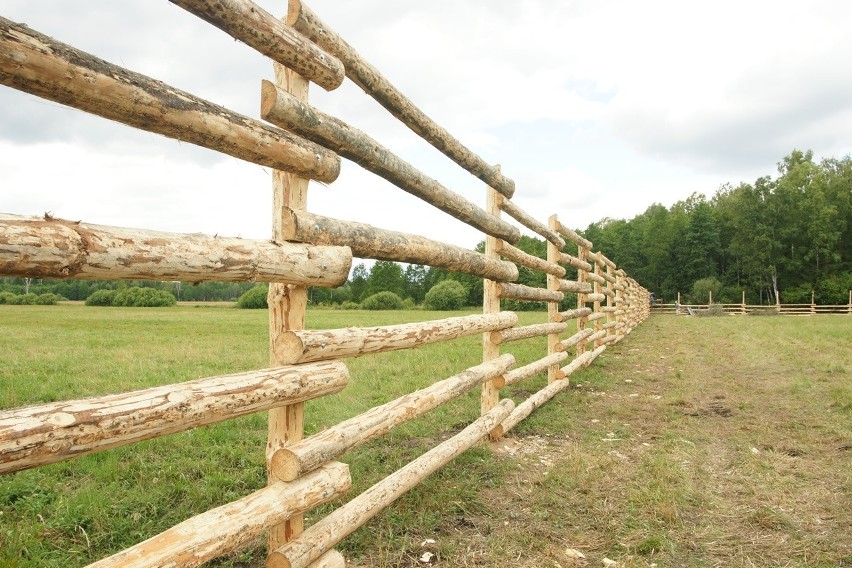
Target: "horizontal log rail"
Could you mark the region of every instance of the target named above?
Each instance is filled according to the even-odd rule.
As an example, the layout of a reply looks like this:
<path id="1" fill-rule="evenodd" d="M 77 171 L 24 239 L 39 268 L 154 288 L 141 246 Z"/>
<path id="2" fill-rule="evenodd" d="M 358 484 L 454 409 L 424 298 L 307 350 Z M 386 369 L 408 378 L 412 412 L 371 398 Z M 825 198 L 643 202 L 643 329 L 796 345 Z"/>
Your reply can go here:
<path id="1" fill-rule="evenodd" d="M 569 280 L 560 280 L 558 283 L 559 290 L 566 293 L 585 294 L 590 294 L 593 290 L 592 285 L 586 282 L 580 282 Z"/>
<path id="2" fill-rule="evenodd" d="M 564 351 L 576 345 L 590 337 L 595 332 L 592 328 L 580 330 L 568 338 L 559 342 L 557 346 L 557 350 Z"/>
<path id="3" fill-rule="evenodd" d="M 565 226 L 557 220 L 554 220 L 557 232 L 566 238 L 578 245 L 580 248 L 591 249 L 593 245 L 591 241 L 581 236 L 571 229 Z"/>
<path id="4" fill-rule="evenodd" d="M 567 365 L 559 369 L 559 373 L 560 379 L 565 379 L 580 369 L 588 365 L 589 363 L 595 356 L 594 351 L 586 351 L 573 360 Z"/>
<path id="5" fill-rule="evenodd" d="M 540 373 L 547 371 L 550 366 L 559 364 L 568 358 L 568 354 L 564 351 L 551 354 L 531 363 L 504 373 L 504 386 L 508 386 L 534 376 Z"/>
<path id="6" fill-rule="evenodd" d="M 118 394 L 79 400 L 56 402 L 0 412 L 0 474 L 48 464 L 99 451 L 182 431 L 273 408 L 339 392 L 347 385 L 349 376 L 346 366 L 340 362 L 323 362 L 269 369 L 219 376 Z"/>
<path id="7" fill-rule="evenodd" d="M 149 539 L 112 556 L 91 564 L 87 568 L 156 568 L 166 566 L 195 567 L 224 554 L 234 551 L 255 540 L 271 527 L 293 516 L 345 495 L 352 484 L 348 465 L 336 462 L 324 465 L 316 471 L 290 483 L 282 482 L 273 483 L 245 497 L 193 517 Z"/>
<path id="8" fill-rule="evenodd" d="M 272 456 L 271 465 L 272 471 L 277 478 L 283 481 L 290 481 L 326 462 L 333 460 L 356 447 L 459 396 L 488 380 L 498 377 L 515 364 L 515 358 L 510 354 L 505 354 L 497 358 L 468 369 L 444 380 L 386 403 L 279 450 Z"/>
<path id="9" fill-rule="evenodd" d="M 606 294 L 602 293 L 590 293 L 583 296 L 584 301 L 588 303 L 593 302 L 601 302 L 606 300 Z"/>
<path id="10" fill-rule="evenodd" d="M 563 253 L 559 253 L 559 263 L 568 265 L 581 270 L 588 272 L 592 270 L 591 264 L 576 257 L 569 254 Z"/>
<path id="11" fill-rule="evenodd" d="M 587 341 L 591 343 L 599 340 L 607 335 L 607 330 L 598 330 L 588 336 Z"/>
<path id="12" fill-rule="evenodd" d="M 570 386 L 569 380 L 556 380 L 540 390 L 517 406 L 507 418 L 503 420 L 501 425 L 504 432 L 508 432 L 518 424 L 529 416 L 533 411 L 542 406 L 556 395 Z"/>
<path id="13" fill-rule="evenodd" d="M 617 312 L 618 308 L 613 306 L 605 306 L 601 308 L 601 312 L 605 314 L 608 313 L 613 313 Z"/>
<path id="14" fill-rule="evenodd" d="M 108 279 L 113 280 L 161 280 L 191 282 L 209 281 L 230 282 L 256 281 L 329 287 L 340 286 L 346 282 L 352 262 L 352 253 L 349 247 L 252 240 L 195 234 L 183 234 L 103 226 L 57 219 L 47 215 L 43 218 L 18 216 L 0 213 L 0 274 L 44 278 Z"/>
<path id="15" fill-rule="evenodd" d="M 517 313 L 505 311 L 499 313 L 466 316 L 387 326 L 322 330 L 298 330 L 285 332 L 279 335 L 275 350 L 287 361 L 292 364 L 357 356 L 416 347 L 486 332 L 496 332 L 514 326 L 518 321 Z"/>
<path id="16" fill-rule="evenodd" d="M 347 77 L 410 129 L 463 168 L 508 198 L 512 197 L 516 188 L 514 182 L 461 143 L 446 130 L 433 121 L 396 88 L 376 69 L 371 65 L 336 32 L 320 20 L 318 16 L 299 0 L 290 0 L 286 23 L 328 52 L 340 59 L 344 64 Z"/>
<path id="17" fill-rule="evenodd" d="M 371 487 L 308 528 L 298 537 L 272 552 L 267 559 L 267 568 L 307 568 L 310 564 L 417 484 L 484 438 L 504 421 L 514 409 L 514 404 L 511 400 L 505 399 L 459 433 L 414 460 L 402 468 Z"/>
<path id="18" fill-rule="evenodd" d="M 558 291 L 554 291 L 518 284 L 498 283 L 498 293 L 501 298 L 507 298 L 519 300 L 547 302 L 547 301 L 560 302 L 564 299 L 564 294 Z"/>
<path id="19" fill-rule="evenodd" d="M 573 309 L 556 313 L 558 321 L 562 321 L 581 318 L 589 315 L 593 312 L 592 308 L 584 307 L 581 308 Z"/>
<path id="20" fill-rule="evenodd" d="M 169 0 L 174 4 L 186 10 L 284 66 L 294 70 L 307 79 L 330 91 L 340 86 L 345 78 L 345 70 L 341 61 L 323 50 L 280 19 L 275 17 L 253 2 L 246 0 Z"/>
<path id="21" fill-rule="evenodd" d="M 478 252 L 411 234 L 380 229 L 367 224 L 350 221 L 344 221 L 300 211 L 288 210 L 282 222 L 285 238 L 290 241 L 306 242 L 321 245 L 349 246 L 356 257 L 421 264 L 453 270 L 497 281 L 513 281 L 519 278 L 518 269 L 513 263 L 489 258 Z"/>
<path id="22" fill-rule="evenodd" d="M 544 336 L 550 334 L 556 334 L 564 332 L 568 327 L 567 323 L 555 322 L 557 323 L 547 323 L 530 325 L 497 331 L 493 331 L 490 336 L 490 340 L 497 345 L 501 344 L 524 339 Z"/>
<path id="23" fill-rule="evenodd" d="M 503 241 L 498 241 L 496 249 L 496 252 L 508 260 L 531 269 L 554 275 L 560 278 L 564 277 L 566 273 L 565 268 L 557 264 L 549 262 L 545 260 L 525 252 Z"/>
<path id="24" fill-rule="evenodd" d="M 340 169 L 340 160 L 334 153 L 314 143 L 257 120 L 249 118 L 158 81 L 107 62 L 41 34 L 25 26 L 0 17 L 0 84 L 131 126 L 218 151 L 249 162 L 295 173 L 316 180 L 329 183 L 337 179 Z"/>
<path id="25" fill-rule="evenodd" d="M 601 311 L 602 312 L 597 312 L 592 314 L 588 316 L 587 321 L 587 322 L 591 322 L 596 321 L 600 319 L 604 319 L 608 316 L 605 312 Z"/>
<path id="26" fill-rule="evenodd" d="M 512 242 L 517 242 L 521 235 L 517 228 L 493 216 L 405 161 L 365 133 L 332 116 L 325 114 L 303 102 L 283 89 L 264 79 L 262 83 L 261 115 L 263 119 L 302 136 L 329 149 L 333 148 L 336 152 L 429 204 L 487 234 Z"/>
<path id="27" fill-rule="evenodd" d="M 591 272 L 586 275 L 586 279 L 589 281 L 598 283 L 602 285 L 606 285 L 607 281 L 603 275 L 599 275 Z"/>
<path id="28" fill-rule="evenodd" d="M 521 224 L 544 238 L 559 248 L 565 247 L 565 241 L 554 231 L 528 214 L 508 199 L 503 199 L 500 204 L 500 209 L 509 215 Z"/>

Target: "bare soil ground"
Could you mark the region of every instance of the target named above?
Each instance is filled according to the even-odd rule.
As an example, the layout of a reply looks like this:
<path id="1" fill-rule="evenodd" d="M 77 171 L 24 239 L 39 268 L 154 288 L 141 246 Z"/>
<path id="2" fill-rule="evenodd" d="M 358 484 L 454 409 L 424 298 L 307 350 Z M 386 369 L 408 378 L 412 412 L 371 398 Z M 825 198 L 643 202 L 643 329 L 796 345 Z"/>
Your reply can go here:
<path id="1" fill-rule="evenodd" d="M 410 550 L 410 566 L 421 565 L 476 567 L 507 566 L 523 567 L 616 566 L 852 566 L 852 320 L 817 318 L 696 318 L 658 316 L 647 321 L 576 380 L 573 387 L 491 448 L 509 469 L 503 485 L 482 492 L 484 507 L 446 519 L 441 534 L 425 535 L 421 545 Z"/>

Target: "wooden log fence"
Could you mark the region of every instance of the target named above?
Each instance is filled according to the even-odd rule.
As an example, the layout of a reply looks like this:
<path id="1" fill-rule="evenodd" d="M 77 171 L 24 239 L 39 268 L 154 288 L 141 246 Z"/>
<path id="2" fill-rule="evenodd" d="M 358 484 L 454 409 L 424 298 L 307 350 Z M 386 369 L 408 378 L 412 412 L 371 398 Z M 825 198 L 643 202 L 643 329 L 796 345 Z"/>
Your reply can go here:
<path id="1" fill-rule="evenodd" d="M 554 214 L 544 224 L 511 201 L 516 184 L 431 120 L 301 1 L 291 0 L 283 22 L 249 0 L 170 0 L 273 60 L 275 81 L 261 83 L 261 116 L 276 126 L 244 116 L 61 43 L 20 24 L 0 18 L 0 84 L 107 118 L 273 168 L 273 219 L 271 240 L 263 241 L 103 226 L 52 218 L 0 214 L 0 276 L 86 279 L 269 282 L 269 368 L 118 394 L 0 410 L 0 473 L 13 472 L 268 410 L 267 487 L 186 520 L 161 533 L 90 565 L 98 567 L 196 566 L 269 535 L 267 567 L 344 567 L 345 561 L 335 545 L 429 475 L 484 438 L 498 438 L 570 385 L 569 379 L 626 336 L 652 312 L 647 291 Z M 354 257 L 414 263 L 461 272 L 484 279 L 483 314 L 406 324 L 325 330 L 304 329 L 308 286 L 336 287 L 346 281 Z M 482 333 L 483 362 L 304 438 L 304 401 L 342 391 L 350 378 L 343 359 L 449 341 Z M 341 168 L 338 153 L 453 217 L 482 231 L 486 241 L 484 254 L 419 236 L 307 212 L 308 180 L 332 183 Z M 480 389 L 480 413 L 460 432 L 305 528 L 302 513 L 342 496 L 352 485 L 347 466 L 335 461 L 352 449 L 475 389 Z M 308 100 L 309 81 L 333 91 L 346 76 L 421 137 L 486 184 L 484 207 L 459 195 L 390 152 L 369 135 L 313 107 Z M 516 313 L 502 310 L 505 300 L 545 303 L 547 320 L 519 327 Z M 519 404 L 501 397 L 500 389 L 546 373 L 549 384 Z M 500 216 L 504 213 L 547 242 L 546 259 L 514 247 L 522 232 Z M 515 356 L 502 348 L 546 338 L 546 353 L 514 369 Z M 544 287 L 518 283 L 520 266 L 543 277 Z M 826 311 L 812 303 L 804 307 L 811 314 Z M 738 313 L 749 312 L 743 300 Z"/>

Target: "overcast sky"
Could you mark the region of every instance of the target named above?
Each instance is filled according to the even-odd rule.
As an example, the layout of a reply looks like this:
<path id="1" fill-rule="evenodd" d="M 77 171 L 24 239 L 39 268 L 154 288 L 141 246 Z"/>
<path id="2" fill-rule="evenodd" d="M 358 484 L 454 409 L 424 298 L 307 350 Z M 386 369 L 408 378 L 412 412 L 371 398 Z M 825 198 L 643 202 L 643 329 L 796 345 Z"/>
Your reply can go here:
<path id="1" fill-rule="evenodd" d="M 775 173 L 776 163 L 794 148 L 814 150 L 816 157 L 841 157 L 852 151 L 852 4 L 846 0 L 779 1 L 483 0 L 457 1 L 315 0 L 307 4 L 430 116 L 490 163 L 498 163 L 517 186 L 514 202 L 543 221 L 554 212 L 568 226 L 582 228 L 603 217 L 630 218 L 657 201 L 667 206 L 696 192 L 711 194 L 724 182 L 736 183 Z M 30 215 L 43 214 L 100 224 L 267 239 L 271 231 L 270 175 L 265 168 L 110 122 L 0 85 L 0 212 Z M 1 15 L 111 62 L 142 73 L 257 119 L 261 78 L 273 78 L 269 60 L 165 0 L 0 0 Z M 328 187 L 311 183 L 308 208 L 314 213 L 418 233 L 472 248 L 481 235 L 344 160 L 340 178 Z M 484 205 L 484 186 L 392 119 L 381 107 L 348 82 L 331 94 L 313 85 L 311 103 L 372 135 L 419 168 L 477 204 Z M 284 15 L 285 1 L 258 2 L 273 14 Z"/>

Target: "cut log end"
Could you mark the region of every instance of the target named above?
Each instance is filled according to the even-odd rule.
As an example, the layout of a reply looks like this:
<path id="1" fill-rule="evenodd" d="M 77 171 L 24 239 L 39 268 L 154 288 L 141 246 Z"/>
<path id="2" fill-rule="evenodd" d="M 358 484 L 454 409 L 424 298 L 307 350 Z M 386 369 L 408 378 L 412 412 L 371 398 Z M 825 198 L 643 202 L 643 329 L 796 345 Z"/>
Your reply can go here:
<path id="1" fill-rule="evenodd" d="M 274 551 L 268 555 L 266 562 L 266 568 L 291 568 L 291 565 L 289 561 L 284 555 L 277 551 Z"/>
<path id="2" fill-rule="evenodd" d="M 285 23 L 287 26 L 294 27 L 296 23 L 299 19 L 302 13 L 302 4 L 300 0 L 288 0 L 288 6 L 287 13 L 285 17 Z"/>
<path id="3" fill-rule="evenodd" d="M 269 114 L 274 106 L 277 99 L 277 89 L 273 83 L 264 79 L 261 85 L 261 97 L 260 116 L 265 117 Z"/>
<path id="4" fill-rule="evenodd" d="M 300 362 L 304 354 L 305 348 L 304 343 L 297 333 L 291 331 L 287 331 L 280 334 L 275 340 L 275 344 L 274 349 L 276 354 L 282 362 L 282 364 L 296 364 Z"/>
<path id="5" fill-rule="evenodd" d="M 273 475 L 280 480 L 287 482 L 295 480 L 303 474 L 300 461 L 294 453 L 285 448 L 281 448 L 274 453 L 270 461 L 270 468 Z"/>

